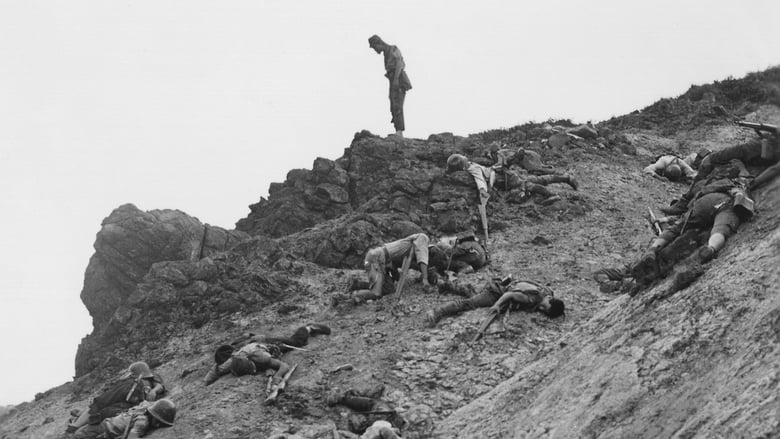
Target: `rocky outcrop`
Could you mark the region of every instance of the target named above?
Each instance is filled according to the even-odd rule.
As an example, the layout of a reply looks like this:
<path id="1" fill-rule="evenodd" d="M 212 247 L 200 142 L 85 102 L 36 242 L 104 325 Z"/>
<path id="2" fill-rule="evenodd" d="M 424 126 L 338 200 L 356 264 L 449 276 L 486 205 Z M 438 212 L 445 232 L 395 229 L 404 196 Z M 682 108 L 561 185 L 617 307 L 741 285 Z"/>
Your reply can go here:
<path id="1" fill-rule="evenodd" d="M 237 229 L 252 234 L 264 234 L 274 237 L 289 235 L 351 212 L 365 213 L 390 212 L 399 214 L 425 228 L 436 227 L 437 219 L 430 214 L 441 212 L 442 206 L 438 204 L 433 213 L 430 207 L 432 203 L 447 202 L 451 194 L 442 183 L 445 159 L 454 152 L 475 151 L 483 146 L 480 141 L 444 134 L 433 136 L 427 141 L 389 137 L 385 139 L 364 131 L 357 134 L 350 147 L 345 150 L 344 156 L 334 161 L 318 158 L 314 163 L 312 170 L 296 170 L 289 173 L 285 182 L 272 184 L 269 190 L 269 198 L 251 206 L 249 216 L 237 222 Z M 463 192 L 470 185 L 467 181 Z"/>
<path id="2" fill-rule="evenodd" d="M 126 305 L 140 283 L 147 275 L 154 264 L 166 261 L 183 264 L 196 263 L 202 259 L 229 249 L 249 238 L 246 234 L 202 224 L 198 219 L 177 210 L 156 210 L 144 212 L 131 204 L 125 204 L 114 210 L 103 222 L 94 245 L 95 251 L 86 270 L 81 298 L 93 319 L 94 337 L 103 334 L 112 322 L 126 322 L 129 318 Z M 84 372 L 83 360 L 91 349 L 80 349 L 77 355 L 77 375 Z M 175 283 L 175 271 L 158 267 L 158 275 L 167 276 Z M 81 345 L 86 346 L 90 344 L 88 337 Z"/>
<path id="3" fill-rule="evenodd" d="M 473 179 L 466 171 L 444 175 L 447 156 L 453 153 L 464 153 L 477 160 L 488 148 L 488 142 L 480 136 L 465 138 L 445 133 L 431 136 L 427 141 L 391 137 L 380 138 L 365 131 L 357 134 L 344 156 L 334 161 L 316 159 L 312 170 L 297 170 L 290 173 L 283 184 L 272 183 L 269 197 L 250 207 L 251 214 L 237 223 L 237 228 L 248 233 L 280 237 L 289 251 L 306 260 L 329 267 L 358 267 L 367 248 L 420 231 L 433 235 L 452 234 L 469 230 L 480 231 L 481 223 L 477 208 L 478 198 Z M 507 197 L 507 202 L 526 202 L 528 197 Z M 513 131 L 509 138 L 521 138 L 520 144 L 524 144 L 526 136 Z M 568 201 L 564 199 L 556 208 L 565 210 Z M 545 135 L 545 130 L 537 130 L 540 135 Z"/>
<path id="4" fill-rule="evenodd" d="M 194 261 L 231 248 L 249 237 L 242 233 L 202 224 L 199 220 L 177 210 L 157 210 L 143 212 L 131 204 L 125 204 L 114 210 L 103 222 L 94 245 L 95 251 L 86 270 L 84 287 L 80 296 L 93 319 L 94 328 L 100 331 L 114 311 L 132 292 L 154 263 L 162 261 Z"/>

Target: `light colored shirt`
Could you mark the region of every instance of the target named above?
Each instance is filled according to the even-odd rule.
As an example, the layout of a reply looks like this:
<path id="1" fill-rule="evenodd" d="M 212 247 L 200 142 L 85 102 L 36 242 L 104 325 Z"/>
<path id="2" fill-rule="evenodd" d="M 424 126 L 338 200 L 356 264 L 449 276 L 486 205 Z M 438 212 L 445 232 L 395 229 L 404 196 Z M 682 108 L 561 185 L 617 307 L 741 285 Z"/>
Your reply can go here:
<path id="1" fill-rule="evenodd" d="M 391 259 L 395 260 L 399 258 L 403 258 L 413 246 L 417 262 L 420 263 L 428 264 L 429 256 L 428 246 L 430 241 L 427 235 L 423 233 L 417 233 L 406 237 L 399 240 L 388 243 L 383 246 L 386 248 Z"/>
<path id="2" fill-rule="evenodd" d="M 131 424 L 128 436 L 128 438 L 139 438 L 145 436 L 151 429 L 148 417 L 146 414 L 147 410 L 153 403 L 145 401 L 123 413 L 103 421 L 103 426 L 108 436 L 112 438 L 117 438 L 122 436 L 127 428 L 128 424 Z"/>
<path id="3" fill-rule="evenodd" d="M 470 161 L 466 169 L 466 170 L 473 178 L 480 193 L 489 194 L 488 189 L 493 185 L 495 178 L 495 173 L 492 168 L 486 167 Z"/>
<path id="4" fill-rule="evenodd" d="M 374 422 L 360 437 L 360 439 L 401 439 L 395 432 L 389 422 L 383 420 L 379 420 Z"/>

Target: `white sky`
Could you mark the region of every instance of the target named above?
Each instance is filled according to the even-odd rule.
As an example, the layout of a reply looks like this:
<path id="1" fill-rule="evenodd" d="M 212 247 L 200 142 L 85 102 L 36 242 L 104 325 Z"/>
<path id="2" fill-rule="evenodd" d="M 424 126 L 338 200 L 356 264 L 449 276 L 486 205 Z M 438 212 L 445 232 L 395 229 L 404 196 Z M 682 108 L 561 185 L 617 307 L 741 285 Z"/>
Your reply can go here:
<path id="1" fill-rule="evenodd" d="M 406 99 L 407 137 L 427 138 L 428 134 L 449 131 L 460 135 L 564 116 L 578 122 L 604 120 L 683 93 L 690 86 L 780 65 L 780 2 L 774 1 L 558 1 L 301 1 L 70 1 L 0 0 L 0 224 L 4 233 L 0 256 L 0 344 L 6 361 L 0 362 L 0 404 L 18 403 L 72 378 L 77 344 L 91 329 L 91 321 L 79 298 L 84 274 L 101 220 L 120 204 L 131 202 L 143 210 L 177 208 L 209 224 L 231 228 L 267 190 L 270 182 L 283 181 L 290 168 L 310 168 L 315 157 L 338 158 L 361 128 L 383 135 L 392 132 L 382 58 L 367 47 L 367 38 L 375 33 L 402 49 L 413 86 Z"/>

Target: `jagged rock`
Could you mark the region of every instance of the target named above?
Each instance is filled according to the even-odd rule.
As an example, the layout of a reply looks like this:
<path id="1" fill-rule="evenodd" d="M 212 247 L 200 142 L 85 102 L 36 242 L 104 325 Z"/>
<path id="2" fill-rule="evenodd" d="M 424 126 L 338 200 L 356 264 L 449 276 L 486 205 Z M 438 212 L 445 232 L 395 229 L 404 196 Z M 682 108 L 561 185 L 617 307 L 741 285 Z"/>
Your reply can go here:
<path id="1" fill-rule="evenodd" d="M 594 139 L 598 137 L 599 133 L 592 125 L 588 124 L 583 124 L 571 129 L 567 130 L 568 133 L 573 134 L 582 138 L 587 139 Z"/>
<path id="2" fill-rule="evenodd" d="M 349 160 L 333 161 L 322 158 L 316 158 L 312 170 L 299 169 L 288 172 L 286 181 L 282 184 L 273 184 L 269 191 L 269 199 L 262 198 L 258 203 L 250 206 L 251 213 L 248 217 L 238 221 L 236 225 L 237 230 L 245 231 L 254 235 L 262 233 L 277 237 L 307 228 L 319 222 L 345 214 L 352 210 L 349 188 L 350 184 L 349 173 L 340 166 L 346 164 L 351 165 Z M 369 135 L 363 139 L 376 139 Z"/>
<path id="3" fill-rule="evenodd" d="M 563 147 L 569 142 L 570 138 L 568 135 L 561 133 L 552 134 L 548 139 L 547 143 L 550 147 L 558 149 Z"/>
<path id="4" fill-rule="evenodd" d="M 94 335 L 102 334 L 112 326 L 112 331 L 129 321 L 132 313 L 125 305 L 138 302 L 144 293 L 136 291 L 138 285 L 157 262 L 172 261 L 155 266 L 155 275 L 168 281 L 173 285 L 183 287 L 191 281 L 190 276 L 181 271 L 182 264 L 173 261 L 184 261 L 186 267 L 191 268 L 190 262 L 231 248 L 249 237 L 243 233 L 202 224 L 198 219 L 176 210 L 158 210 L 143 212 L 131 204 L 125 204 L 114 210 L 103 222 L 94 245 L 95 251 L 86 270 L 81 298 L 93 319 Z M 77 376 L 88 371 L 89 353 L 80 347 L 76 362 Z M 197 277 L 206 276 L 208 262 L 198 263 L 192 267 L 201 267 Z M 165 291 L 156 291 L 157 298 L 164 301 Z M 94 346 L 88 342 L 82 346 Z"/>
<path id="5" fill-rule="evenodd" d="M 618 143 L 618 147 L 622 153 L 629 155 L 637 155 L 637 150 L 635 146 L 633 144 L 629 143 Z"/>
<path id="6" fill-rule="evenodd" d="M 274 184 L 268 198 L 250 207 L 251 214 L 237 223 L 237 228 L 252 234 L 262 233 L 274 237 L 288 235 L 350 212 L 357 206 L 364 212 L 384 212 L 388 210 L 402 213 L 425 228 L 437 226 L 438 218 L 428 216 L 430 203 L 455 199 L 450 188 L 453 180 L 442 175 L 447 156 L 454 151 L 453 146 L 477 150 L 482 144 L 449 134 L 433 135 L 430 141 L 425 144 L 409 139 L 402 143 L 373 136 L 357 136 L 342 158 L 335 161 L 317 158 L 311 171 L 303 170 L 288 173 L 287 180 L 282 184 Z M 453 181 L 462 185 L 461 194 L 472 194 L 473 180 L 464 173 Z M 446 218 L 444 222 L 449 224 L 451 216 L 440 212 Z"/>
<path id="7" fill-rule="evenodd" d="M 81 298 L 93 319 L 93 324 L 99 333 L 117 307 L 129 296 L 154 263 L 164 261 L 196 260 L 230 248 L 249 237 L 242 232 L 230 231 L 203 224 L 195 218 L 176 210 L 157 210 L 143 212 L 131 204 L 125 204 L 114 210 L 103 222 L 94 245 L 95 251 L 86 270 L 84 287 L 81 293 Z"/>

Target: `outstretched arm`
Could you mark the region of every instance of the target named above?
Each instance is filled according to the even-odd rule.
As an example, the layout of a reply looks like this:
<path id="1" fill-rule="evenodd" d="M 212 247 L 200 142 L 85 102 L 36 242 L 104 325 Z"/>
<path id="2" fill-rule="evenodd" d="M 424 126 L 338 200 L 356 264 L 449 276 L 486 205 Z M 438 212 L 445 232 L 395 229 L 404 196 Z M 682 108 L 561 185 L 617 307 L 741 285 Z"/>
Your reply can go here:
<path id="1" fill-rule="evenodd" d="M 527 295 L 521 292 L 515 291 L 510 291 L 503 294 L 496 302 L 491 308 L 491 311 L 500 312 L 502 308 L 510 302 L 526 305 L 532 305 L 535 303 Z"/>
<path id="2" fill-rule="evenodd" d="M 663 156 L 658 158 L 656 162 L 644 168 L 643 172 L 651 175 L 655 177 L 659 176 L 658 173 L 664 170 L 667 165 L 668 165 L 668 161 L 667 156 Z"/>

